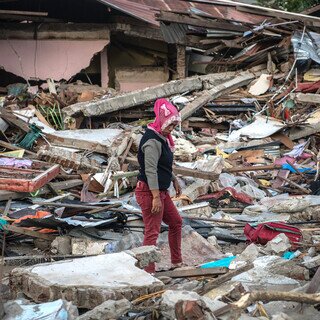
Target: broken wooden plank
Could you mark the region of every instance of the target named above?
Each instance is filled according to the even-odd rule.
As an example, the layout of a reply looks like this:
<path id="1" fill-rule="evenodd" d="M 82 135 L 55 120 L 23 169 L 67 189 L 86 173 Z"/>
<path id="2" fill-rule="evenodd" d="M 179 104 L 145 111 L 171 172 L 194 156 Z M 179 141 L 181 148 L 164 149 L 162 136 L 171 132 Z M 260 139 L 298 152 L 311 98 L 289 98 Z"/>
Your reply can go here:
<path id="1" fill-rule="evenodd" d="M 181 174 L 181 175 L 193 177 L 202 179 L 207 180 L 217 180 L 219 176 L 219 175 L 216 174 L 211 172 L 207 172 L 190 169 L 173 166 L 173 170 L 174 174 Z M 136 158 L 128 157 L 127 156 L 126 161 L 130 164 L 131 164 L 135 166 L 139 166 L 138 160 Z"/>
<path id="2" fill-rule="evenodd" d="M 63 115 L 73 117 L 83 115 L 86 117 L 97 116 L 101 116 L 116 111 L 125 109 L 153 101 L 159 98 L 167 97 L 173 95 L 196 90 L 202 90 L 205 82 L 211 87 L 228 80 L 235 76 L 235 72 L 228 72 L 226 73 L 220 73 L 201 76 L 197 76 L 179 80 L 175 80 L 162 84 L 140 90 L 134 91 L 118 96 L 111 98 L 101 99 L 97 101 L 82 102 L 71 105 L 63 109 Z"/>
<path id="3" fill-rule="evenodd" d="M 239 73 L 239 75 L 230 80 L 220 84 L 220 85 L 216 86 L 212 89 L 208 90 L 204 90 L 196 99 L 184 107 L 181 112 L 181 119 L 184 120 L 191 116 L 197 110 L 202 107 L 209 102 L 219 97 L 240 87 L 247 84 L 252 80 L 256 78 L 257 75 L 248 71 Z"/>
<path id="4" fill-rule="evenodd" d="M 39 189 L 58 175 L 60 170 L 60 165 L 54 165 L 50 167 L 47 166 L 43 169 L 46 171 L 40 170 L 25 169 L 10 167 L 0 166 L 0 190 L 12 191 L 21 192 L 33 192 Z"/>
<path id="5" fill-rule="evenodd" d="M 11 205 L 12 201 L 11 197 L 7 202 L 5 208 L 3 212 L 2 217 L 6 217 L 8 215 Z"/>
<path id="6" fill-rule="evenodd" d="M 23 131 L 27 133 L 31 130 L 30 129 L 28 125 L 25 121 L 22 120 L 11 112 L 3 108 L 1 108 L 0 113 L 1 118 L 10 123 L 14 126 Z"/>
<path id="7" fill-rule="evenodd" d="M 12 150 L 20 150 L 24 148 L 18 147 L 16 146 L 4 141 L 0 140 L 0 146 L 1 146 L 7 149 Z M 24 149 L 24 152 L 30 156 L 35 157 L 37 156 L 37 154 L 31 151 Z"/>
<path id="8" fill-rule="evenodd" d="M 276 170 L 281 169 L 281 166 L 279 165 L 262 165 L 260 166 L 246 166 L 240 167 L 242 166 L 236 167 L 235 167 L 224 170 L 224 172 L 234 173 L 235 172 L 242 172 L 251 171 L 268 170 Z"/>
<path id="9" fill-rule="evenodd" d="M 134 139 L 130 137 L 128 144 L 125 151 L 124 152 L 121 158 L 120 163 L 122 165 L 124 164 L 125 160 L 126 159 L 132 145 L 134 141 Z"/>
<path id="10" fill-rule="evenodd" d="M 243 227 L 246 225 L 246 222 L 244 222 L 233 220 L 212 218 L 196 217 L 192 217 L 185 214 L 182 214 L 181 217 L 184 218 L 191 220 L 199 221 L 203 221 L 214 222 L 225 224 L 229 224 L 230 226 L 239 225 Z M 221 210 L 224 210 L 222 207 Z"/>
<path id="11" fill-rule="evenodd" d="M 279 174 L 278 177 L 279 178 L 282 180 L 283 180 L 289 184 L 303 192 L 305 194 L 310 194 L 311 192 L 311 191 L 303 187 L 287 178 L 283 177 L 282 178 Z"/>
<path id="12" fill-rule="evenodd" d="M 48 16 L 48 12 L 44 12 L 26 11 L 8 10 L 0 10 L 0 14 L 4 14 L 19 15 L 39 16 L 46 17 L 44 16 Z"/>
<path id="13" fill-rule="evenodd" d="M 24 228 L 11 225 L 8 224 L 3 226 L 3 229 L 9 231 L 20 234 L 26 235 L 34 238 L 38 238 L 46 240 L 53 241 L 56 237 L 56 236 L 49 234 L 43 233 L 36 231 Z"/>
<path id="14" fill-rule="evenodd" d="M 242 309 L 246 308 L 257 301 L 290 301 L 311 304 L 320 304 L 320 294 L 312 294 L 297 292 L 289 292 L 285 291 L 285 292 L 274 291 L 270 292 L 266 291 L 252 291 L 254 292 L 247 293 L 236 302 L 231 305 Z"/>
<path id="15" fill-rule="evenodd" d="M 158 272 L 156 274 L 157 278 L 159 276 L 164 276 L 174 278 L 192 277 L 205 276 L 212 276 L 217 275 L 224 274 L 227 272 L 227 268 L 220 267 L 218 268 L 207 268 L 205 269 L 197 268 L 182 270 L 174 270 L 170 271 Z"/>
<path id="16" fill-rule="evenodd" d="M 203 286 L 203 287 L 196 290 L 197 293 L 202 295 L 217 287 L 218 287 L 222 284 L 230 280 L 234 277 L 253 268 L 254 267 L 253 263 L 250 263 L 246 265 L 235 270 L 229 272 L 221 276 L 214 280 L 210 281 Z"/>

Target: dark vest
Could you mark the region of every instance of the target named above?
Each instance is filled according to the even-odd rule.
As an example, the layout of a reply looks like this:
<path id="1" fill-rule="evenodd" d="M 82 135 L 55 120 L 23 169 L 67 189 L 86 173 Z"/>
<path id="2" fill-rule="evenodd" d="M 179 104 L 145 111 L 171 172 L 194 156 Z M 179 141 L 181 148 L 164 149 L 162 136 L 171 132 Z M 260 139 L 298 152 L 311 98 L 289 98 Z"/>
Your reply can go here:
<path id="1" fill-rule="evenodd" d="M 161 154 L 158 163 L 158 170 L 157 168 L 159 189 L 163 191 L 163 190 L 167 190 L 170 186 L 172 179 L 173 152 L 171 150 L 167 142 L 157 135 L 153 130 L 147 129 L 140 142 L 138 153 L 138 160 L 140 167 L 140 172 L 138 176 L 138 180 L 143 181 L 147 183 L 147 178 L 145 172 L 145 167 L 144 154 L 142 150 L 142 146 L 150 139 L 154 139 L 161 142 Z"/>

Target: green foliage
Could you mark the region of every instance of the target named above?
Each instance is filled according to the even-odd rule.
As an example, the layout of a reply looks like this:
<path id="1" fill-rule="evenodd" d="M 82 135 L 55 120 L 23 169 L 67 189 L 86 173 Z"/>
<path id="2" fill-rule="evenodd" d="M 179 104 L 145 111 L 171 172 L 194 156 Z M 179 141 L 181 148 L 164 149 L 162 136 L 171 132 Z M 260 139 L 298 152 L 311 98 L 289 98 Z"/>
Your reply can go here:
<path id="1" fill-rule="evenodd" d="M 320 4 L 320 0 L 258 0 L 258 4 L 262 6 L 283 10 L 291 12 L 300 12 L 309 8 L 315 5 Z"/>

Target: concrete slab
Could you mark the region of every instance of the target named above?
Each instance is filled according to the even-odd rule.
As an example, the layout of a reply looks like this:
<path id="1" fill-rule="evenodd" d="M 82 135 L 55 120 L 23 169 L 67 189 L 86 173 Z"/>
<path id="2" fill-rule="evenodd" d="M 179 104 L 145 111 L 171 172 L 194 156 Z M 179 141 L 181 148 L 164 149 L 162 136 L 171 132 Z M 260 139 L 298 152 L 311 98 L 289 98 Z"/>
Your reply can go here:
<path id="1" fill-rule="evenodd" d="M 217 260 L 224 257 L 224 256 L 216 247 L 211 244 L 204 238 L 193 229 L 189 226 L 184 226 L 182 229 L 182 246 L 181 244 L 183 263 L 188 266 L 196 266 L 203 263 L 214 260 Z M 171 265 L 170 256 L 170 252 L 167 237 L 168 239 L 168 232 L 163 232 L 160 236 L 158 242 L 158 246 L 161 252 L 161 259 L 160 263 L 156 264 L 157 271 L 166 270 L 170 269 Z"/>
<path id="2" fill-rule="evenodd" d="M 27 296 L 37 302 L 42 302 L 51 301 L 62 298 L 72 302 L 80 308 L 86 308 L 91 309 L 110 299 L 117 300 L 125 298 L 130 301 L 142 295 L 157 291 L 163 289 L 163 283 L 149 274 L 135 266 L 137 259 L 123 252 L 116 253 L 50 263 L 41 264 L 25 268 L 17 268 L 12 271 L 10 277 L 11 288 L 15 292 L 22 292 Z"/>

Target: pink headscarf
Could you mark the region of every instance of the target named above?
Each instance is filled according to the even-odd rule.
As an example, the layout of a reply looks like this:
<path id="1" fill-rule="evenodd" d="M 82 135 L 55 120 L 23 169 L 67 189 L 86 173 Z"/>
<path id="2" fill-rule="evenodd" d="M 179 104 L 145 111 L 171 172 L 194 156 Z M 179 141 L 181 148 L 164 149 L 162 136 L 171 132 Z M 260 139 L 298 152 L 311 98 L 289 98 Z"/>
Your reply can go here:
<path id="1" fill-rule="evenodd" d="M 181 120 L 179 113 L 179 112 L 175 106 L 165 99 L 161 98 L 156 100 L 154 106 L 154 112 L 156 116 L 155 121 L 152 123 L 148 125 L 148 128 L 155 131 L 160 134 L 162 134 L 162 130 L 163 130 L 167 127 L 174 122 L 180 122 Z M 167 137 L 167 139 L 169 146 L 172 151 L 174 150 L 174 142 L 172 137 L 170 133 Z"/>

